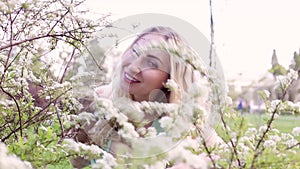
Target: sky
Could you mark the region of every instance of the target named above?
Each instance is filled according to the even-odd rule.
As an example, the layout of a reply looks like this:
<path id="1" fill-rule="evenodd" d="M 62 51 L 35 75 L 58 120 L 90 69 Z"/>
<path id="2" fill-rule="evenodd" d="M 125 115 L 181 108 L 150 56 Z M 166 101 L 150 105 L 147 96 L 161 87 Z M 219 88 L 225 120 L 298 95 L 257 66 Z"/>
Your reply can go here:
<path id="1" fill-rule="evenodd" d="M 262 76 L 271 66 L 271 60 L 273 49 L 276 49 L 277 56 L 280 64 L 286 67 L 291 63 L 294 51 L 299 52 L 300 46 L 300 0 L 212 0 L 215 26 L 215 39 L 217 54 L 221 62 L 226 79 L 241 78 L 248 80 L 255 80 Z M 151 13 L 158 13 L 170 15 L 185 20 L 196 27 L 210 40 L 210 23 L 209 0 L 191 0 L 187 1 L 163 0 L 140 1 L 138 0 L 87 0 L 85 4 L 94 14 L 105 14 L 110 13 L 113 20 L 136 14 Z"/>

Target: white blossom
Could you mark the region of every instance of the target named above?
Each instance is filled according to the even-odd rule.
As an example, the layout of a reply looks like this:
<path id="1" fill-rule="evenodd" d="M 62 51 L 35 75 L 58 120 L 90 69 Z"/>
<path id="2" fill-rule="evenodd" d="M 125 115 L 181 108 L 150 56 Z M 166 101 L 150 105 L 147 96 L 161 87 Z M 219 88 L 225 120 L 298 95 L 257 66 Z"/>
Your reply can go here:
<path id="1" fill-rule="evenodd" d="M 283 143 L 289 147 L 290 147 L 294 146 L 299 143 L 296 139 L 292 138 L 293 139 L 290 139 Z"/>
<path id="2" fill-rule="evenodd" d="M 276 110 L 274 109 L 279 109 L 280 107 L 281 100 L 272 100 L 270 106 L 268 110 L 268 113 L 272 113 Z"/>
<path id="3" fill-rule="evenodd" d="M 298 79 L 298 72 L 292 69 L 290 69 L 288 74 L 285 76 L 277 76 L 275 84 L 275 88 L 279 88 L 278 87 L 284 90 L 285 90 L 290 86 L 293 81 Z"/>
<path id="4" fill-rule="evenodd" d="M 121 112 L 130 120 L 138 123 L 143 121 L 145 114 L 145 113 L 141 108 L 140 103 L 131 101 L 126 98 L 120 98 L 114 102 L 116 102 L 115 107 L 116 105 L 116 107 L 112 116 L 112 117 L 116 117 L 119 112 Z M 106 118 L 112 118 L 107 116 L 106 114 Z M 109 109 L 114 109 L 112 108 L 111 108 Z M 107 111 L 112 111 L 110 110 L 109 110 Z"/>
<path id="5" fill-rule="evenodd" d="M 160 124 L 163 129 L 168 130 L 173 126 L 173 118 L 167 116 L 163 116 L 165 117 L 162 117 L 159 121 Z"/>
<path id="6" fill-rule="evenodd" d="M 294 104 L 294 112 L 296 113 L 300 113 L 300 102 L 298 102 Z"/>
<path id="7" fill-rule="evenodd" d="M 100 159 L 96 159 L 96 160 L 95 164 L 92 164 L 92 169 L 112 169 L 116 167 L 117 166 L 116 159 L 110 154 L 104 151 L 103 153 L 102 151 L 102 158 Z"/>
<path id="8" fill-rule="evenodd" d="M 165 168 L 165 166 L 169 163 L 165 160 L 159 160 L 161 161 L 156 161 L 150 164 L 145 164 L 143 165 L 143 169 L 161 169 Z"/>
<path id="9" fill-rule="evenodd" d="M 79 152 L 80 151 L 79 144 L 72 139 L 65 139 L 64 142 L 65 144 L 62 146 L 66 149 L 64 150 L 71 150 L 75 152 Z"/>
<path id="10" fill-rule="evenodd" d="M 104 98 L 97 98 L 96 102 L 97 104 L 96 108 L 96 112 L 94 114 L 99 118 L 103 118 L 110 119 L 116 116 L 117 116 L 118 112 L 118 111 L 114 106 L 112 100 Z"/>
<path id="11" fill-rule="evenodd" d="M 300 127 L 295 127 L 294 129 L 293 127 L 292 134 L 295 136 L 299 136 L 300 134 Z"/>
<path id="12" fill-rule="evenodd" d="M 157 135 L 157 131 L 156 130 L 154 127 L 150 127 L 148 128 L 147 129 L 147 134 L 146 132 L 145 137 L 152 138 L 156 136 Z"/>
<path id="13" fill-rule="evenodd" d="M 259 129 L 259 133 L 263 133 L 267 130 L 267 126 L 265 125 L 261 126 Z"/>
<path id="14" fill-rule="evenodd" d="M 280 142 L 281 141 L 281 137 L 280 137 L 277 135 L 272 135 L 268 137 L 271 139 L 269 140 L 272 140 L 276 142 Z"/>
<path id="15" fill-rule="evenodd" d="M 165 82 L 165 87 L 169 89 L 171 91 L 178 90 L 178 84 L 172 79 L 168 79 L 166 83 Z"/>
<path id="16" fill-rule="evenodd" d="M 255 128 L 248 128 L 245 134 L 246 135 L 255 135 L 257 133 L 257 129 Z"/>
<path id="17" fill-rule="evenodd" d="M 75 121 L 79 120 L 79 119 L 78 115 L 70 114 L 71 115 L 67 115 L 66 118 L 67 121 L 74 121 L 75 119 Z"/>
<path id="18" fill-rule="evenodd" d="M 97 156 L 102 153 L 103 153 L 103 150 L 97 146 L 95 145 L 91 145 L 86 147 L 83 146 L 81 146 L 85 148 L 84 149 L 82 148 L 84 150 L 85 150 L 93 155 Z"/>
<path id="19" fill-rule="evenodd" d="M 294 139 L 294 137 L 289 133 L 281 133 L 281 137 L 283 140 L 287 140 Z"/>
<path id="20" fill-rule="evenodd" d="M 65 139 L 64 142 L 63 146 L 65 150 L 65 151 L 69 152 L 73 152 L 82 154 L 87 157 L 92 158 L 97 157 L 104 152 L 99 146 L 95 145 L 89 145 L 74 141 L 73 139 Z"/>
<path id="21" fill-rule="evenodd" d="M 225 102 L 229 105 L 232 105 L 232 98 L 228 96 L 225 98 Z"/>
<path id="22" fill-rule="evenodd" d="M 192 83 L 189 88 L 187 93 L 189 97 L 192 97 L 197 99 L 201 99 L 205 101 L 207 100 L 209 95 L 210 89 L 208 82 L 206 77 L 200 77 L 198 78 L 202 78 L 195 83 Z"/>
<path id="23" fill-rule="evenodd" d="M 88 125 L 90 125 L 91 122 L 96 120 L 96 118 L 94 114 L 86 112 L 83 112 L 78 115 L 79 120 L 80 120 L 87 124 Z"/>
<path id="24" fill-rule="evenodd" d="M 287 73 L 287 78 L 290 80 L 297 80 L 298 78 L 298 71 L 296 71 L 292 69 L 290 69 L 288 75 Z"/>
<path id="25" fill-rule="evenodd" d="M 274 88 L 279 88 L 286 89 L 287 84 L 288 86 L 288 81 L 286 77 L 281 75 L 277 75 L 279 76 L 276 76 L 276 80 Z"/>
<path id="26" fill-rule="evenodd" d="M 140 135 L 136 132 L 134 127 L 132 123 L 125 122 L 127 123 L 123 123 L 123 125 L 122 129 L 119 130 L 118 133 L 119 134 L 125 138 L 131 139 L 134 138 L 138 138 L 139 136 Z"/>
<path id="27" fill-rule="evenodd" d="M 265 98 L 269 98 L 270 94 L 271 93 L 267 90 L 263 90 L 263 94 L 267 97 Z"/>
<path id="28" fill-rule="evenodd" d="M 146 134 L 147 130 L 145 127 L 141 127 L 139 128 L 138 128 L 137 132 L 142 136 Z"/>
<path id="29" fill-rule="evenodd" d="M 276 149 L 276 142 L 272 140 L 266 140 L 263 145 L 264 145 L 265 148 Z"/>
<path id="30" fill-rule="evenodd" d="M 197 140 L 192 139 L 189 137 L 185 139 L 180 141 L 180 143 L 170 151 L 168 153 L 168 159 L 172 161 L 173 160 L 174 160 L 178 163 L 183 162 L 187 164 L 196 168 L 206 169 L 207 167 L 207 162 L 206 162 L 204 157 L 193 153 L 186 148 L 191 147 L 195 147 L 199 146 L 199 142 L 197 142 Z"/>
<path id="31" fill-rule="evenodd" d="M 238 146 L 240 148 L 240 152 L 242 156 L 244 156 L 249 152 L 250 148 L 244 144 L 243 143 L 239 143 Z"/>
<path id="32" fill-rule="evenodd" d="M 122 113 L 118 113 L 118 115 L 116 117 L 117 121 L 119 124 L 123 124 L 128 121 L 128 117 Z"/>
<path id="33" fill-rule="evenodd" d="M 30 163 L 26 161 L 23 161 L 19 158 L 13 154 L 9 154 L 8 151 L 7 146 L 6 148 L 5 144 L 0 142 L 0 168 L 3 169 L 32 169 L 32 167 Z"/>

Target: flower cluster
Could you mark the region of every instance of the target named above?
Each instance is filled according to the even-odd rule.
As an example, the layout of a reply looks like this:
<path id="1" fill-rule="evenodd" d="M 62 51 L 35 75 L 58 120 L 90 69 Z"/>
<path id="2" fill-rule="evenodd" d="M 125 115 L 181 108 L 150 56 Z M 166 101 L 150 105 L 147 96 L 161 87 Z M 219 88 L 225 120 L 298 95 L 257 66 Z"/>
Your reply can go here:
<path id="1" fill-rule="evenodd" d="M 293 128 L 292 132 L 294 136 L 299 136 L 300 134 L 300 127 L 296 127 L 294 128 Z"/>
<path id="2" fill-rule="evenodd" d="M 298 72 L 292 69 L 290 69 L 288 74 L 285 76 L 279 76 L 275 77 L 278 79 L 276 79 L 277 81 L 275 83 L 275 88 L 279 88 L 283 90 L 285 90 L 290 86 L 292 82 L 298 79 Z"/>
<path id="3" fill-rule="evenodd" d="M 72 139 L 64 139 L 64 143 L 63 146 L 66 151 L 70 154 L 79 153 L 85 157 L 91 158 L 95 158 L 99 157 L 100 154 L 104 153 L 104 151 L 102 149 L 95 145 L 88 145 L 81 143 L 76 142 Z"/>
<path id="4" fill-rule="evenodd" d="M 32 169 L 32 167 L 30 163 L 26 161 L 22 161 L 22 160 L 13 154 L 10 154 L 9 155 L 8 150 L 4 143 L 0 143 L 0 168 L 3 169 L 7 168 L 12 169 Z"/>

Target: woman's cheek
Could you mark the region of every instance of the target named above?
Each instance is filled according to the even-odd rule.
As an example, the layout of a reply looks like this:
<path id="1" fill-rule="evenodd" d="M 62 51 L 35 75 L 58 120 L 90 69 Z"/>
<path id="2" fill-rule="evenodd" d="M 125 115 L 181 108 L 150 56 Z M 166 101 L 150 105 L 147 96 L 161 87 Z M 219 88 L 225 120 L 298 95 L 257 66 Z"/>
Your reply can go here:
<path id="1" fill-rule="evenodd" d="M 121 66 L 122 64 L 122 68 L 123 67 L 127 66 L 132 62 L 130 58 L 124 58 L 122 61 Z"/>

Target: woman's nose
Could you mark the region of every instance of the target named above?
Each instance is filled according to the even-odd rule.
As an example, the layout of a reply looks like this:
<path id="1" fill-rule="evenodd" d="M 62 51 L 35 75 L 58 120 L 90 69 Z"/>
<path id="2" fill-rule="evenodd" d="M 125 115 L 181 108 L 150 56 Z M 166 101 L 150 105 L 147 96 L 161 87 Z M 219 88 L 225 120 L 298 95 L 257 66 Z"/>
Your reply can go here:
<path id="1" fill-rule="evenodd" d="M 140 72 L 141 72 L 141 63 L 140 58 L 136 58 L 138 59 L 134 60 L 129 64 L 128 69 L 131 73 L 136 73 L 136 74 Z"/>

